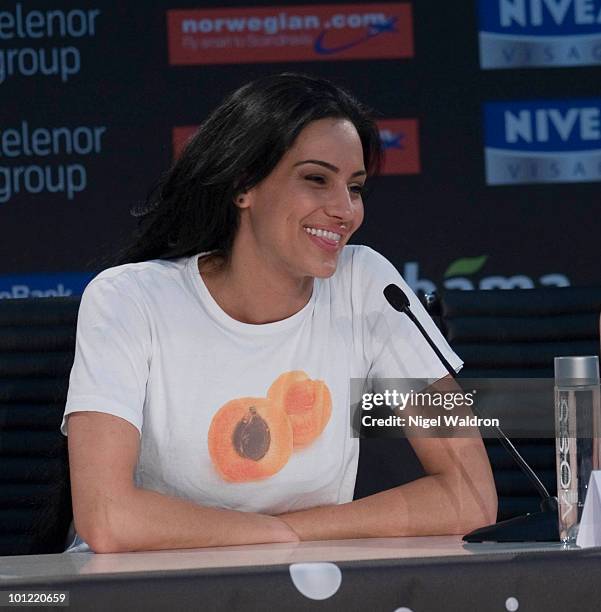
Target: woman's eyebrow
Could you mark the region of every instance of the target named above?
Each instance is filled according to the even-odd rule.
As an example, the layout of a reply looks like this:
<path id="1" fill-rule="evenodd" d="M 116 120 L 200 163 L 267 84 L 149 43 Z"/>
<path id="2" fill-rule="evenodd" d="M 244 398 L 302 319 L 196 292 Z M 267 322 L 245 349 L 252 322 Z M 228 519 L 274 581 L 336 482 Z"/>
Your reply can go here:
<path id="1" fill-rule="evenodd" d="M 309 159 L 310 160 L 305 160 L 295 163 L 293 167 L 295 167 L 303 164 L 310 163 L 320 165 L 332 171 L 337 173 L 340 171 L 338 167 L 325 161 Z M 351 179 L 353 177 L 362 176 L 367 174 L 365 170 L 358 170 L 351 175 Z"/>

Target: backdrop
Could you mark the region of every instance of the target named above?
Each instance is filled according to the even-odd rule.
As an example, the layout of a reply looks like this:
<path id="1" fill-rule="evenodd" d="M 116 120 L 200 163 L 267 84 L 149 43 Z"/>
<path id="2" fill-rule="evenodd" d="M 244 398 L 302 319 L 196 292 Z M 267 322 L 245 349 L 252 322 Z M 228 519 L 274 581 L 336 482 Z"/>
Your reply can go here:
<path id="1" fill-rule="evenodd" d="M 366 205 L 366 222 L 353 241 L 368 244 L 388 256 L 415 289 L 523 287 L 600 284 L 599 240 L 601 225 L 601 0 L 463 0 L 455 3 L 436 0 L 378 4 L 263 2 L 157 1 L 148 3 L 45 1 L 3 2 L 0 12 L 0 298 L 78 294 L 135 225 L 128 210 L 140 202 L 188 136 L 225 95 L 253 77 L 292 70 L 330 77 L 376 110 L 387 157 L 384 175 L 376 179 Z"/>

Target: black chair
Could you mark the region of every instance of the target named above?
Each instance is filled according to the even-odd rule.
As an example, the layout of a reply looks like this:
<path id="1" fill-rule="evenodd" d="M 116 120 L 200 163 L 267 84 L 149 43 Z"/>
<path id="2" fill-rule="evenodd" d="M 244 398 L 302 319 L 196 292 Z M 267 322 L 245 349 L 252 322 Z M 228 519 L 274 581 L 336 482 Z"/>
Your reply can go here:
<path id="1" fill-rule="evenodd" d="M 601 287 L 570 287 L 517 290 L 481 290 L 471 291 L 449 290 L 428 304 L 429 310 L 439 325 L 448 341 L 465 363 L 458 378 L 553 378 L 554 356 L 599 355 L 600 346 L 599 315 L 601 311 Z M 493 469 L 499 500 L 498 521 L 538 510 L 540 500 L 533 487 L 497 440 L 488 438 L 485 443 Z M 518 439 L 512 440 L 552 495 L 556 495 L 555 439 Z"/>
<path id="2" fill-rule="evenodd" d="M 68 385 L 68 378 L 74 355 L 76 321 L 80 298 L 42 298 L 0 301 L 0 555 L 14 555 L 56 553 L 64 550 L 65 539 L 72 515 L 66 441 L 59 431 Z"/>

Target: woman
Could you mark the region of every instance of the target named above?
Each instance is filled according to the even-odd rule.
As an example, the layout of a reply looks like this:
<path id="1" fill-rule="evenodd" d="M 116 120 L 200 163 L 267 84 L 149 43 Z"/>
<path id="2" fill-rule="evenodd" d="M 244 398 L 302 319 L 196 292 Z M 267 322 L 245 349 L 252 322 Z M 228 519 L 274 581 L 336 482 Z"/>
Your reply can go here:
<path id="1" fill-rule="evenodd" d="M 349 379 L 371 377 L 443 378 L 446 372 L 414 328 L 385 302 L 381 290 L 392 281 L 410 294 L 412 306 L 455 368 L 462 366 L 391 263 L 367 247 L 345 245 L 363 220 L 362 192 L 366 178 L 376 172 L 381 158 L 377 128 L 365 109 L 347 93 L 323 79 L 285 74 L 259 79 L 237 90 L 208 118 L 151 197 L 132 247 L 123 255 L 124 264 L 104 271 L 88 285 L 82 299 L 78 322 L 77 345 L 63 427 L 68 429 L 75 529 L 95 552 L 163 549 L 339 538 L 462 533 L 496 520 L 496 497 L 490 467 L 480 438 L 411 440 L 427 476 L 411 483 L 352 502 L 358 456 L 358 440 L 351 437 L 349 426 Z"/>

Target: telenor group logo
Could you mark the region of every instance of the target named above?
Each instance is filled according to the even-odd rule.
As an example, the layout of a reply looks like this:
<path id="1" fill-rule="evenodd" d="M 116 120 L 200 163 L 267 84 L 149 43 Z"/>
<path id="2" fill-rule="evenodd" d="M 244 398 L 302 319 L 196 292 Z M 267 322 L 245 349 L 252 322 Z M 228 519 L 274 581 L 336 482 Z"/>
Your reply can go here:
<path id="1" fill-rule="evenodd" d="M 8 127 L 0 124 L 0 204 L 8 202 L 13 198 L 21 195 L 42 194 L 45 201 L 49 194 L 61 194 L 71 201 L 88 187 L 87 157 L 102 154 L 107 130 L 107 126 L 38 126 L 24 119 Z"/>
<path id="2" fill-rule="evenodd" d="M 601 0 L 479 0 L 479 18 L 480 64 L 483 69 L 596 65 L 601 64 Z"/>
<path id="3" fill-rule="evenodd" d="M 381 174 L 391 175 L 398 174 L 416 174 L 420 172 L 418 125 L 417 119 L 387 119 L 377 121 L 384 154 L 384 162 L 382 167 Z M 174 158 L 178 157 L 186 144 L 196 131 L 199 126 L 179 126 L 173 128 L 172 137 L 173 154 Z"/>
<path id="4" fill-rule="evenodd" d="M 87 48 L 86 39 L 97 35 L 99 17 L 101 13 L 100 9 L 58 8 L 43 7 L 43 10 L 31 9 L 27 3 L 18 2 L 10 7 L 8 2 L 3 2 L 0 14 L 0 85 L 15 77 L 57 77 L 64 84 L 81 71 L 82 64 L 80 49 L 74 45 L 79 43 L 79 38 Z"/>
<path id="5" fill-rule="evenodd" d="M 169 63 L 175 65 L 217 64 L 389 58 L 413 57 L 413 34 L 411 5 L 407 3 L 366 4 L 341 5 L 309 5 L 305 6 L 213 9 L 176 9 L 167 11 Z"/>
<path id="6" fill-rule="evenodd" d="M 523 102 L 497 102 L 484 104 L 486 181 L 488 185 L 564 182 L 590 182 L 601 181 L 601 98 L 586 99 L 546 100 Z"/>

